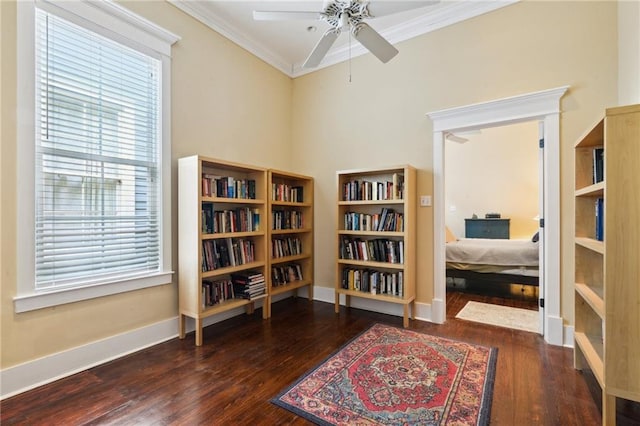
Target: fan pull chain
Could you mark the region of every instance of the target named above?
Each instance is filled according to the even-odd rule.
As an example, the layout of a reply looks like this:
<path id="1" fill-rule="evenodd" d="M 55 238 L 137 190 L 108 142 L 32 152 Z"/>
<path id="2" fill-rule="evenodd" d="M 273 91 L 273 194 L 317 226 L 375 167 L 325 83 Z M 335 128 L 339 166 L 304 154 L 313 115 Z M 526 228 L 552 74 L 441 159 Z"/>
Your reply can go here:
<path id="1" fill-rule="evenodd" d="M 352 35 L 352 31 L 349 31 L 349 83 L 353 82 L 352 81 L 351 66 L 351 53 Z"/>

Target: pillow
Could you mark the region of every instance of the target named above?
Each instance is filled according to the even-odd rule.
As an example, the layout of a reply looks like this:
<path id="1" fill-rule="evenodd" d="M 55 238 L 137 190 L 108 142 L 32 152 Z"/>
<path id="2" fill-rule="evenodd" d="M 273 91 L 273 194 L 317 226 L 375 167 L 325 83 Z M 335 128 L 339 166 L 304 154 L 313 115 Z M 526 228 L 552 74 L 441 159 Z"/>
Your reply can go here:
<path id="1" fill-rule="evenodd" d="M 446 243 L 453 242 L 451 241 L 456 241 L 457 239 L 456 237 L 452 232 L 446 225 L 445 227 L 445 239 Z"/>
<path id="2" fill-rule="evenodd" d="M 539 231 L 535 233 L 532 238 L 531 241 L 534 242 L 534 243 L 539 241 Z"/>

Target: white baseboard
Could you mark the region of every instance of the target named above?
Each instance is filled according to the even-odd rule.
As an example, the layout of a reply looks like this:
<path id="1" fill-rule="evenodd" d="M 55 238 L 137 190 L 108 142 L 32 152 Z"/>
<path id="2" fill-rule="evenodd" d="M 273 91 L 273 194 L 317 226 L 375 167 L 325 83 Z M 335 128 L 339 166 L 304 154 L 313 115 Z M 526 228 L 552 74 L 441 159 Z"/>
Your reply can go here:
<path id="1" fill-rule="evenodd" d="M 4 369 L 0 371 L 0 400 L 4 399 L 54 381 L 77 373 L 174 338 L 178 337 L 178 316 L 151 325 L 83 345 Z M 205 319 L 202 325 L 207 326 L 245 313 L 244 308 L 238 308 Z M 193 332 L 195 324 L 193 320 L 187 319 L 186 326 L 187 332 Z M 291 293 L 284 293 L 273 298 L 274 302 L 289 297 Z M 262 307 L 262 301 L 257 301 L 256 308 Z"/>
<path id="2" fill-rule="evenodd" d="M 4 399 L 9 397 L 85 370 L 176 337 L 178 333 L 178 322 L 176 317 L 121 334 L 87 344 L 21 364 L 0 371 L 0 399 Z"/>
<path id="3" fill-rule="evenodd" d="M 397 316 L 403 317 L 403 309 L 402 305 L 378 301 L 364 298 L 351 297 L 351 307 L 371 311 Z M 316 286 L 314 289 L 314 300 L 335 304 L 335 293 L 333 288 Z M 432 312 L 430 304 L 415 302 L 413 316 L 417 320 L 431 322 Z M 340 304 L 345 306 L 345 300 L 343 295 L 341 295 Z"/>
<path id="4" fill-rule="evenodd" d="M 175 317 L 144 327 L 84 345 L 5 369 L 0 372 L 0 400 L 57 380 L 177 337 L 178 333 L 178 318 Z M 403 317 L 403 309 L 401 305 L 354 297 L 351 302 L 351 307 Z M 563 326 L 560 317 L 559 321 L 554 321 L 549 325 L 553 330 L 549 343 L 573 348 L 573 326 Z M 413 315 L 416 320 L 431 322 L 434 307 L 430 304 L 415 302 Z M 314 291 L 314 300 L 335 304 L 333 288 L 315 286 Z M 238 308 L 218 315 L 206 318 L 203 323 L 205 327 L 244 313 L 244 308 Z M 273 303 L 291 296 L 291 293 L 284 293 L 273 298 Z M 187 333 L 194 330 L 194 320 L 187 320 L 186 325 Z M 308 297 L 307 287 L 299 289 L 298 297 Z M 261 300 L 255 307 L 261 307 Z M 345 300 L 341 298 L 341 305 Z M 561 328 L 558 332 L 558 323 Z"/>
<path id="5" fill-rule="evenodd" d="M 564 339 L 563 346 L 570 348 L 574 348 L 574 331 L 575 329 L 573 325 L 568 325 L 564 327 Z"/>

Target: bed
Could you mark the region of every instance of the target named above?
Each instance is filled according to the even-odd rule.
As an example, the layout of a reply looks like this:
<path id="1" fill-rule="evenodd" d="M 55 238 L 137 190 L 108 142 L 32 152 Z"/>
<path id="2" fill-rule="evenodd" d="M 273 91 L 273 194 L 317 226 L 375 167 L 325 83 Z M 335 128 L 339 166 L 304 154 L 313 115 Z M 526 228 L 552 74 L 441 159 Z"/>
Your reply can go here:
<path id="1" fill-rule="evenodd" d="M 539 251 L 538 242 L 527 239 L 497 239 L 463 238 L 452 240 L 446 243 L 446 276 L 450 278 L 462 278 L 472 280 L 520 284 L 538 286 L 539 266 Z"/>

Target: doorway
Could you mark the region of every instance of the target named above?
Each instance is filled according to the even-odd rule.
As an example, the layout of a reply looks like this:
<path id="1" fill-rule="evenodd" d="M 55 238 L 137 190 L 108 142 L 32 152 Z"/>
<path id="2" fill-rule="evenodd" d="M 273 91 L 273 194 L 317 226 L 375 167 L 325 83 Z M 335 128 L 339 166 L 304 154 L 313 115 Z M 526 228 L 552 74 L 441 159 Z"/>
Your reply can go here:
<path id="1" fill-rule="evenodd" d="M 445 161 L 444 165 L 446 244 L 446 306 L 448 319 L 457 318 L 490 323 L 539 333 L 543 332 L 543 309 L 539 307 L 540 289 L 538 280 L 541 270 L 539 263 L 543 249 L 539 236 L 539 218 L 543 209 L 540 189 L 543 185 L 543 162 L 539 145 L 539 123 L 535 120 L 495 127 L 486 127 L 472 131 L 445 134 Z"/>
<path id="2" fill-rule="evenodd" d="M 544 266 L 540 277 L 543 306 L 543 336 L 548 343 L 556 345 L 564 345 L 564 328 L 563 319 L 560 314 L 560 160 L 559 156 L 560 130 L 559 126 L 560 100 L 567 90 L 568 86 L 477 104 L 427 113 L 433 122 L 434 205 L 434 295 L 430 308 L 432 322 L 443 323 L 446 317 L 445 239 L 444 167 L 444 146 L 446 133 L 472 130 L 534 120 L 542 123 L 544 182 L 542 189 L 544 196 L 544 206 L 541 218 L 545 222 L 541 233 L 545 249 L 540 260 Z"/>

